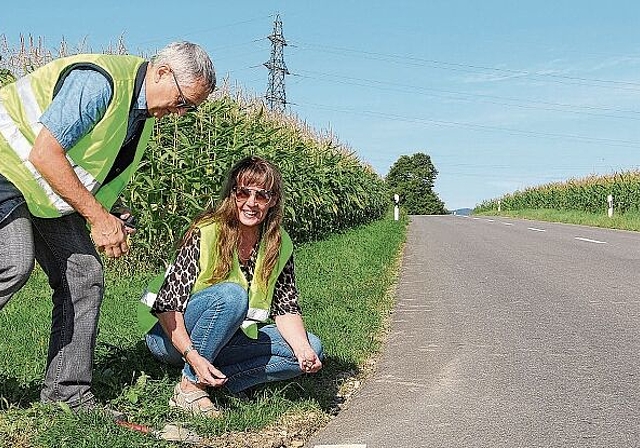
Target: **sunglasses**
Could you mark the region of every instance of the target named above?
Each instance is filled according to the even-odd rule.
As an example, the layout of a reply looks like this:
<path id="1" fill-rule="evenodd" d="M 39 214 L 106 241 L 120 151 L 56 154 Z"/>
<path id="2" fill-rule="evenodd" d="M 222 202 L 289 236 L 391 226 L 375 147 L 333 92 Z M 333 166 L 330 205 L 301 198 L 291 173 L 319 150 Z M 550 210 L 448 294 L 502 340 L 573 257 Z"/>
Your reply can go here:
<path id="1" fill-rule="evenodd" d="M 242 203 L 248 201 L 251 196 L 254 195 L 254 200 L 257 204 L 261 205 L 265 205 L 271 201 L 272 195 L 272 191 L 258 188 L 240 187 L 236 186 L 233 189 L 237 203 Z"/>
<path id="2" fill-rule="evenodd" d="M 171 73 L 172 75 L 179 94 L 180 102 L 174 107 L 188 111 L 197 111 L 197 106 L 189 102 L 184 95 L 180 87 L 174 72 L 172 69 Z"/>

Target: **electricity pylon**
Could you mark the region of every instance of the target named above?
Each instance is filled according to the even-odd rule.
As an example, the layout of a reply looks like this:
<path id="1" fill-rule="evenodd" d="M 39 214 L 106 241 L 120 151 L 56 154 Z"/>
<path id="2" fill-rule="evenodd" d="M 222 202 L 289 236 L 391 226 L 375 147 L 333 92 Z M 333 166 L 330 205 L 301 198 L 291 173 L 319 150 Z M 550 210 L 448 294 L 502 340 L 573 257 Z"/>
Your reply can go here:
<path id="1" fill-rule="evenodd" d="M 283 113 L 287 103 L 286 99 L 285 82 L 285 75 L 290 74 L 285 64 L 283 48 L 288 44 L 283 36 L 282 23 L 279 14 L 277 14 L 274 22 L 273 33 L 267 37 L 271 42 L 271 55 L 269 61 L 263 64 L 269 69 L 269 81 L 265 99 L 270 110 Z"/>

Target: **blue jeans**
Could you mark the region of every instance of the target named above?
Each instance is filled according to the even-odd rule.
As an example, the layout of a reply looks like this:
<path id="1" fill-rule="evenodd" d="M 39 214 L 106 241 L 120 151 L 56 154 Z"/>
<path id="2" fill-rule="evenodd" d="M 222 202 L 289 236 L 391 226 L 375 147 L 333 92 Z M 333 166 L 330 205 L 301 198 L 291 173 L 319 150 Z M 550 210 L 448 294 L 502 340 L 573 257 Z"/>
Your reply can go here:
<path id="1" fill-rule="evenodd" d="M 102 265 L 90 237 L 85 220 L 76 213 L 57 218 L 35 218 L 29 212 L 26 205 L 22 204 L 11 212 L 0 224 L 0 310 L 27 281 L 34 267 L 34 257 L 46 274 L 53 292 L 52 299 L 53 304 L 51 328 L 45 378 L 41 398 L 43 402 L 65 401 L 71 408 L 92 404 L 95 400 L 90 390 L 94 351 L 100 306 L 103 298 L 104 285 Z"/>
<path id="2" fill-rule="evenodd" d="M 302 374 L 298 361 L 292 350 L 275 325 L 267 325 L 260 328 L 257 340 L 248 338 L 239 328 L 247 313 L 248 301 L 247 292 L 236 283 L 223 282 L 204 289 L 193 295 L 189 301 L 184 315 L 185 325 L 195 349 L 228 377 L 225 387 L 232 392 L 238 392 L 262 383 L 290 379 Z M 183 360 L 181 355 L 175 348 L 158 322 L 146 336 L 147 347 L 158 360 L 174 366 L 183 366 L 182 375 L 194 383 L 197 377 L 190 365 Z M 314 334 L 306 333 L 310 344 L 319 357 L 323 358 L 321 342 Z"/>

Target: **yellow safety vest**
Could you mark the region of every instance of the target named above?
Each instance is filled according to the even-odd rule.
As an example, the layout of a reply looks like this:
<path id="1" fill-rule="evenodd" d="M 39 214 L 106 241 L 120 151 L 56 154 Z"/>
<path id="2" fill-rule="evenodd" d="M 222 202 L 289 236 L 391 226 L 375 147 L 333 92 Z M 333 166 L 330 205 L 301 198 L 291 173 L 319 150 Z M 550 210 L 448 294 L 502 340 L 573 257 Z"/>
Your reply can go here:
<path id="1" fill-rule="evenodd" d="M 60 80 L 72 69 L 78 67 L 93 67 L 107 75 L 113 87 L 113 95 L 103 117 L 90 132 L 78 141 L 76 145 L 67 152 L 67 158 L 81 182 L 105 208 L 110 209 L 136 170 L 150 137 L 155 119 L 147 119 L 135 151 L 133 162 L 107 184 L 103 184 L 124 142 L 127 131 L 129 112 L 132 104 L 137 72 L 144 59 L 133 56 L 86 54 L 57 59 L 10 84 L 0 89 L 0 172 L 21 191 L 32 214 L 41 217 L 58 217 L 75 211 L 63 199 L 58 196 L 30 162 L 28 158 L 36 138 L 42 128 L 38 121 L 44 111 L 50 104 Z"/>
<path id="2" fill-rule="evenodd" d="M 220 281 L 233 282 L 238 284 L 248 291 L 249 305 L 247 316 L 241 327 L 244 333 L 253 339 L 257 338 L 258 332 L 257 323 L 266 322 L 268 318 L 276 282 L 293 252 L 293 244 L 287 232 L 281 228 L 281 243 L 278 261 L 269 278 L 266 285 L 260 284 L 258 275 L 264 262 L 265 248 L 264 240 L 260 242 L 256 262 L 254 278 L 250 285 L 240 268 L 239 258 L 236 250 L 234 253 L 233 266 L 227 277 Z M 198 225 L 201 235 L 199 265 L 200 271 L 191 292 L 193 294 L 211 285 L 210 280 L 217 261 L 214 256 L 213 248 L 218 244 L 218 225 L 212 221 Z M 155 324 L 155 317 L 149 312 L 165 279 L 169 269 L 165 273 L 158 276 L 151 281 L 141 299 L 138 310 L 139 322 L 145 333 Z"/>

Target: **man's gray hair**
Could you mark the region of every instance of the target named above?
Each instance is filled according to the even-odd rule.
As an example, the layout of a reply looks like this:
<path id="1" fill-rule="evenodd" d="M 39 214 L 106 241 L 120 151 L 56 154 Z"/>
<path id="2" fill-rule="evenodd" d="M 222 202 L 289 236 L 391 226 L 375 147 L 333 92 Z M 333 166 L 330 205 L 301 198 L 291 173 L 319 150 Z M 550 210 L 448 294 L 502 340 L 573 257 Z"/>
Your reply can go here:
<path id="1" fill-rule="evenodd" d="M 209 86 L 209 94 L 214 90 L 216 83 L 216 76 L 212 61 L 209 56 L 203 48 L 196 44 L 188 42 L 181 41 L 171 43 L 159 51 L 156 55 L 151 58 L 151 62 L 156 66 L 161 65 L 168 65 L 174 72 L 181 83 L 191 86 L 197 82 L 202 82 L 205 86 Z"/>

